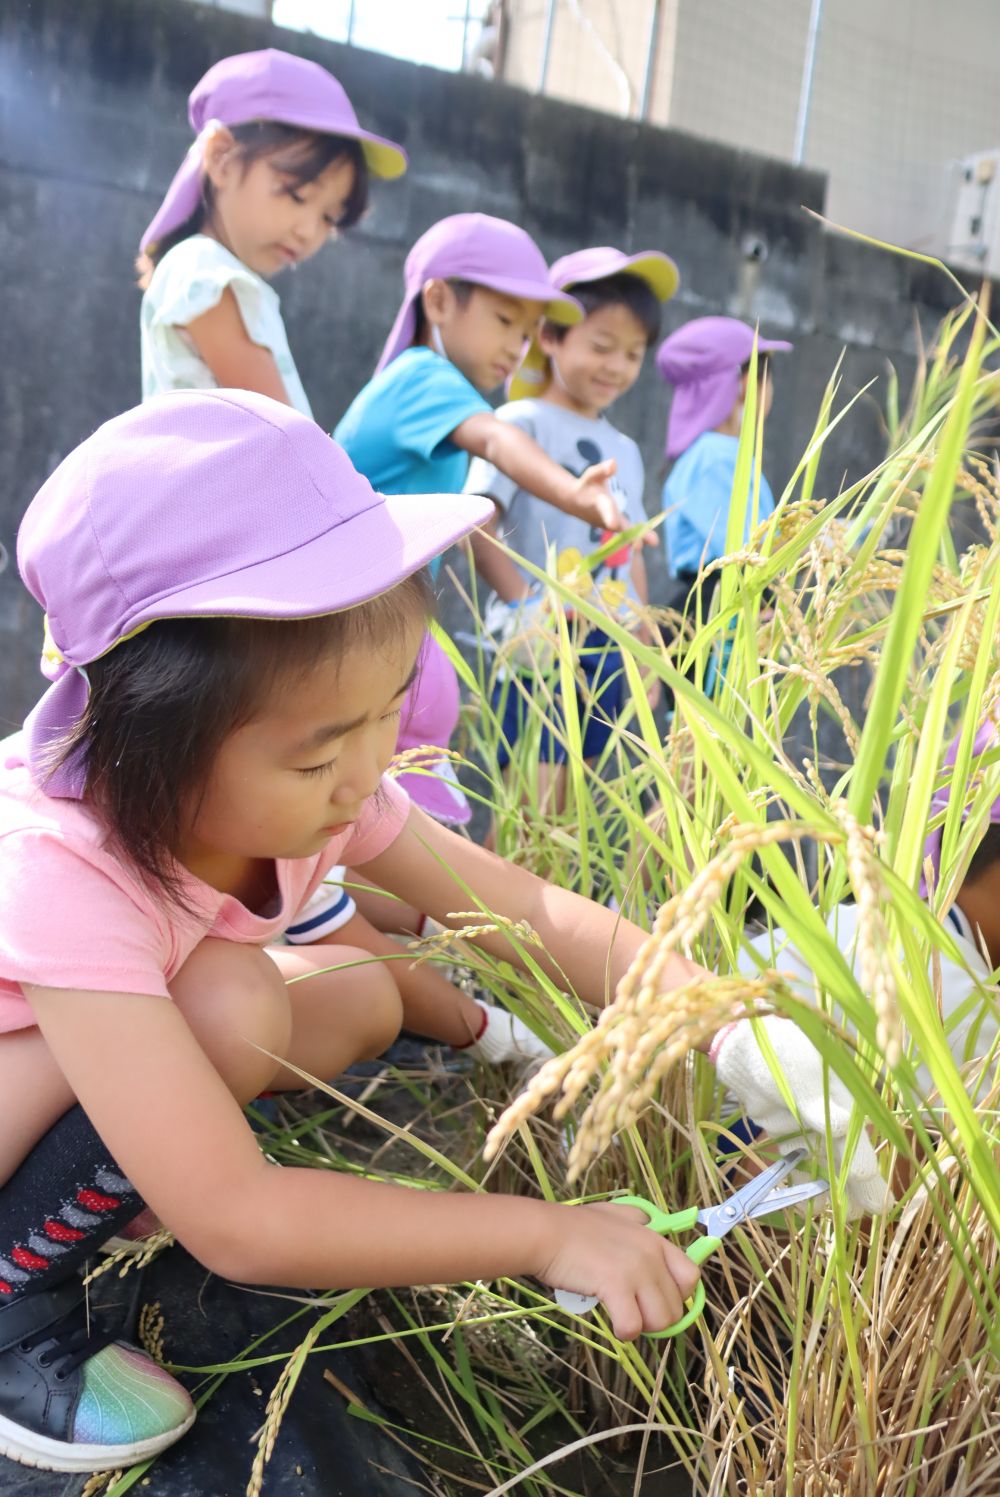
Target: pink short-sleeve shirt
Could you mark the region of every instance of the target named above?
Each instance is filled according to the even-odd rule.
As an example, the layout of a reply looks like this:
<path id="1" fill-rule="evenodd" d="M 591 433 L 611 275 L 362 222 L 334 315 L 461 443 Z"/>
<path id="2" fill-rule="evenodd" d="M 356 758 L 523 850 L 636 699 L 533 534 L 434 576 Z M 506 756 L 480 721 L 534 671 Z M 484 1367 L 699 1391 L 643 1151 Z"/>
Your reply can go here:
<path id="1" fill-rule="evenodd" d="M 392 780 L 384 779 L 379 794 L 365 803 L 359 821 L 311 858 L 275 860 L 279 900 L 274 913 L 259 914 L 191 876 L 187 893 L 190 913 L 157 896 L 107 845 L 106 834 L 82 802 L 48 797 L 33 784 L 25 763 L 19 734 L 0 744 L 0 1033 L 35 1024 L 21 984 L 169 996 L 169 983 L 200 941 L 209 936 L 243 943 L 264 944 L 277 938 L 296 916 L 331 867 L 361 865 L 383 852 L 400 833 L 408 816 L 409 798 Z"/>

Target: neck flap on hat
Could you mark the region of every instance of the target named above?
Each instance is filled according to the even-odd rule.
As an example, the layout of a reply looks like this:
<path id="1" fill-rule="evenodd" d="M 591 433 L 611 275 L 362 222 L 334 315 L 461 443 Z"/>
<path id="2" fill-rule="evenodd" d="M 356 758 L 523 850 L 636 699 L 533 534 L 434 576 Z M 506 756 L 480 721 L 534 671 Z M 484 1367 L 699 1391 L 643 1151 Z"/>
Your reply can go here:
<path id="1" fill-rule="evenodd" d="M 55 643 L 46 617 L 44 624 L 44 640 L 40 666 L 42 672 L 52 683 L 25 721 L 23 730 L 28 764 L 33 780 L 47 795 L 58 798 L 81 799 L 85 790 L 86 770 L 82 757 L 78 752 L 54 768 L 53 761 L 58 745 L 78 724 L 86 709 L 89 695 L 89 682 L 85 668 L 71 665 L 63 658 Z"/>

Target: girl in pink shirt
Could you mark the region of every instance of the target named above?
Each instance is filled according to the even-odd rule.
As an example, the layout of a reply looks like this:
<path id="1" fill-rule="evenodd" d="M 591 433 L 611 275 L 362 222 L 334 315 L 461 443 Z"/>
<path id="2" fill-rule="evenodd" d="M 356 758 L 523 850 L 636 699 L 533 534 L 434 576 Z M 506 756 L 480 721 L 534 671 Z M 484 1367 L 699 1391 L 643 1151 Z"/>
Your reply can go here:
<path id="1" fill-rule="evenodd" d="M 0 1453 L 66 1472 L 108 1469 L 153 1455 L 179 1437 L 195 1418 L 187 1392 L 160 1367 L 86 1314 L 77 1268 L 145 1203 L 209 1270 L 237 1280 L 305 1288 L 375 1287 L 525 1275 L 604 1299 L 619 1336 L 663 1328 L 677 1318 L 697 1274 L 681 1251 L 643 1227 L 639 1213 L 502 1196 L 412 1191 L 331 1172 L 274 1167 L 262 1155 L 241 1107 L 264 1090 L 300 1087 L 298 1070 L 332 1076 L 391 1043 L 403 1013 L 390 968 L 324 947 L 271 947 L 334 863 L 343 862 L 443 923 L 470 902 L 535 929 L 555 971 L 588 1003 L 603 1004 L 646 936 L 610 912 L 503 862 L 419 812 L 383 774 L 394 751 L 400 707 L 414 676 L 428 611 L 423 565 L 488 517 L 489 503 L 464 495 L 389 498 L 376 494 L 319 427 L 287 406 L 241 390 L 165 394 L 105 425 L 64 461 L 28 508 L 19 537 L 20 574 L 47 614 L 46 694 L 0 758 Z M 519 961 L 500 932 L 482 939 L 488 951 Z M 699 969 L 673 957 L 667 980 L 684 983 Z"/>

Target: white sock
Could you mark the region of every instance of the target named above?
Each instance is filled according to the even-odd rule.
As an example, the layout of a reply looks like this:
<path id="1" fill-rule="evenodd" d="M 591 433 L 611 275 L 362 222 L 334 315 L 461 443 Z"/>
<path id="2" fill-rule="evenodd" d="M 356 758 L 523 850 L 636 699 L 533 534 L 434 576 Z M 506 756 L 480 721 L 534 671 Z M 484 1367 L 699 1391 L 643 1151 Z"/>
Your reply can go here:
<path id="1" fill-rule="evenodd" d="M 525 1023 L 506 1010 L 476 999 L 477 1006 L 486 1014 L 486 1026 L 479 1038 L 463 1050 L 483 1062 L 495 1065 L 510 1061 L 533 1062 L 548 1059 L 553 1053 L 549 1047 L 529 1029 Z"/>

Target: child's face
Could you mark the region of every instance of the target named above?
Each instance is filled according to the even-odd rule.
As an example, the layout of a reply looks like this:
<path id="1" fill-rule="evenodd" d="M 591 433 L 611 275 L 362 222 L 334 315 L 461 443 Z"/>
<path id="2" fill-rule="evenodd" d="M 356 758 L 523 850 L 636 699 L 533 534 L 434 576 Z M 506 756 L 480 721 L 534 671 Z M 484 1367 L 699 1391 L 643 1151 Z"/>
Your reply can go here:
<path id="1" fill-rule="evenodd" d="M 542 349 L 554 363 L 554 372 L 544 396 L 566 405 L 584 415 L 597 417 L 634 384 L 640 372 L 648 345 L 647 333 L 641 322 L 627 306 L 619 303 L 602 306 L 587 315 L 583 322 L 568 329 L 559 342 L 548 329 L 543 329 L 540 338 Z"/>
<path id="2" fill-rule="evenodd" d="M 758 376 L 758 390 L 757 407 L 758 417 L 762 411 L 762 419 L 766 420 L 772 409 L 774 393 L 769 361 L 765 361 L 763 367 Z M 742 414 L 746 399 L 749 374 L 743 374 L 740 385 L 740 397 L 735 410 L 735 415 L 738 422 L 742 420 Z"/>
<path id="3" fill-rule="evenodd" d="M 424 295 L 425 314 L 431 324 L 436 326 L 448 357 L 477 389 L 486 393 L 503 384 L 519 363 L 525 343 L 535 332 L 544 308 L 542 303 L 522 300 L 482 287 L 475 287 L 463 305 L 447 282 L 437 281 Z"/>
<path id="4" fill-rule="evenodd" d="M 335 160 L 317 178 L 297 188 L 292 174 L 303 146 L 291 146 L 258 158 L 247 167 L 231 138 L 227 149 L 224 132 L 208 143 L 216 148 L 206 155 L 206 170 L 213 186 L 211 226 L 217 236 L 247 267 L 268 278 L 287 266 L 303 262 L 315 255 L 336 231 L 336 226 L 354 186 L 355 168 L 348 159 Z"/>
<path id="5" fill-rule="evenodd" d="M 332 836 L 357 820 L 364 802 L 375 792 L 395 750 L 404 695 L 411 682 L 425 626 L 424 617 L 415 617 L 404 633 L 377 648 L 360 644 L 336 659 L 326 658 L 275 698 L 269 709 L 230 735 L 222 746 L 182 847 L 180 861 L 204 877 L 205 869 L 245 860 L 307 857 L 320 852 Z"/>

